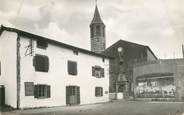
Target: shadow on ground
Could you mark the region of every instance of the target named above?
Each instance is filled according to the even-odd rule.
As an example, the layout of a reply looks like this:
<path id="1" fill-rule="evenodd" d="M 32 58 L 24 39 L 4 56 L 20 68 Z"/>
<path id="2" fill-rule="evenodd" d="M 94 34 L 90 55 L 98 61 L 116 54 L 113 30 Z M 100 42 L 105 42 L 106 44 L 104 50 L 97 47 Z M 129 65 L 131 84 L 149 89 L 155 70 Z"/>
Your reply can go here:
<path id="1" fill-rule="evenodd" d="M 74 106 L 61 107 L 47 108 L 38 109 L 28 110 L 19 110 L 7 112 L 3 112 L 2 115 L 184 115 L 184 103 L 180 102 L 153 102 L 133 101 L 124 101 L 120 100 L 122 101 L 115 101 L 107 103 L 97 104 L 90 105 Z"/>

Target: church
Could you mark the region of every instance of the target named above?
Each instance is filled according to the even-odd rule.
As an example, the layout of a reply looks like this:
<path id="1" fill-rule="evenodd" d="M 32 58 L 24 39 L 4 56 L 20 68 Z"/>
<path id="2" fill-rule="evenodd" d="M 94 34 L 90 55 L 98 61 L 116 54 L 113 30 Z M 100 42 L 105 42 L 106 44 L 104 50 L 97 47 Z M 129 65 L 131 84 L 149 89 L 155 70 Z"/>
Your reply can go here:
<path id="1" fill-rule="evenodd" d="M 142 98 L 150 98 L 154 96 L 149 92 L 144 92 L 143 86 L 149 86 L 150 82 L 147 78 L 152 79 L 153 75 L 155 80 L 159 81 L 158 76 L 169 76 L 169 86 L 180 82 L 180 87 L 183 87 L 181 81 L 175 82 L 174 80 L 172 76 L 177 74 L 178 69 L 172 69 L 172 72 L 168 73 L 169 69 L 165 72 L 162 72 L 163 69 L 153 71 L 152 70 L 158 66 L 158 59 L 149 46 L 143 45 L 122 40 L 117 41 L 116 43 L 107 48 L 106 47 L 106 34 L 105 30 L 106 28 L 105 24 L 101 18 L 97 5 L 96 5 L 93 19 L 89 25 L 90 31 L 91 51 L 60 42 L 41 36 L 14 28 L 1 26 L 0 31 L 0 106 L 4 106 L 7 105 L 13 108 L 19 109 L 30 108 L 48 107 L 72 105 L 87 104 L 107 102 L 111 99 L 119 99 Z M 172 90 L 169 96 L 174 95 L 176 91 L 182 92 L 183 88 L 180 90 Z M 179 97 L 183 98 L 183 93 L 177 93 Z M 176 64 L 180 66 L 179 63 L 184 60 L 179 60 Z M 165 91 L 155 92 L 161 94 Z M 150 65 L 152 61 L 156 65 Z M 163 68 L 168 67 L 167 65 L 160 67 Z M 180 71 L 180 76 L 184 75 Z M 166 63 L 170 63 L 170 61 L 166 61 Z M 178 78 L 180 77 L 173 77 Z"/>
<path id="2" fill-rule="evenodd" d="M 102 54 L 108 56 L 112 56 L 115 58 L 111 59 L 110 58 L 109 72 L 110 80 L 109 85 L 110 83 L 109 92 L 113 95 L 111 99 L 118 99 L 118 94 L 120 94 L 120 98 L 123 99 L 127 98 L 127 99 L 134 94 L 133 85 L 133 64 L 138 62 L 151 61 L 157 60 L 156 56 L 151 49 L 147 46 L 130 42 L 122 40 L 117 41 L 117 42 L 110 46 L 111 47 L 106 48 L 106 43 L 105 26 L 104 22 L 102 20 L 97 6 L 96 5 L 94 16 L 90 25 L 91 45 L 91 51 Z"/>
<path id="3" fill-rule="evenodd" d="M 131 42 L 123 40 L 120 40 L 110 46 L 110 47 L 106 48 L 105 25 L 100 16 L 97 6 L 96 7 L 94 17 L 90 25 L 91 39 L 91 51 L 102 54 L 108 56 L 114 56 L 110 59 L 109 66 L 109 99 L 134 99 L 138 100 L 165 101 L 184 101 L 184 85 L 183 87 L 184 81 L 184 47 L 182 47 L 183 58 L 175 59 L 158 59 L 154 53 L 149 46 L 144 45 Z"/>

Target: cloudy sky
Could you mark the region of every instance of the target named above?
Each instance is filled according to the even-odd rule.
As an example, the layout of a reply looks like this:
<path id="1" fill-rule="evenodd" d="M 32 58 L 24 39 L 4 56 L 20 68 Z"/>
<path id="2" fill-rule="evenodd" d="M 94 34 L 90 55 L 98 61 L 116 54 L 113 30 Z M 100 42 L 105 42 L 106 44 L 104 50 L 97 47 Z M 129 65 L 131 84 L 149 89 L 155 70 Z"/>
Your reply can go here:
<path id="1" fill-rule="evenodd" d="M 102 19 L 106 26 L 106 41 L 107 47 L 111 45 L 120 39 L 121 39 L 141 44 L 147 45 L 151 48 L 158 58 L 182 58 L 181 44 L 184 43 L 184 0 L 98 0 L 98 6 Z M 92 19 L 95 7 L 95 0 L 0 0 L 0 23 L 6 26 L 13 27 L 37 34 L 54 39 L 59 41 L 90 50 L 90 40 L 89 25 Z"/>

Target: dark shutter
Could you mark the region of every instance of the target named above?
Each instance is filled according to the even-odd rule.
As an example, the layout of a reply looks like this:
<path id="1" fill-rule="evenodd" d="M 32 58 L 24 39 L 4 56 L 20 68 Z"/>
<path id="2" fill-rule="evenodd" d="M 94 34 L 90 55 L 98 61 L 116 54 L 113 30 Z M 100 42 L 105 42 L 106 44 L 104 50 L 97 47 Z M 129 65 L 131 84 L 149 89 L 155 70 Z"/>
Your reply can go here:
<path id="1" fill-rule="evenodd" d="M 68 73 L 72 75 L 77 75 L 77 63 L 72 61 L 68 61 Z"/>
<path id="2" fill-rule="evenodd" d="M 66 86 L 66 104 L 70 104 L 70 95 L 69 90 L 70 92 L 70 87 L 68 86 Z"/>
<path id="3" fill-rule="evenodd" d="M 98 96 L 98 87 L 95 87 L 95 96 Z"/>
<path id="4" fill-rule="evenodd" d="M 95 96 L 98 97 L 103 96 L 103 88 L 101 87 L 95 87 Z"/>
<path id="5" fill-rule="evenodd" d="M 44 69 L 43 70 L 44 63 L 44 59 L 41 57 L 43 56 L 37 55 L 34 57 L 34 63 L 36 71 L 43 71 Z"/>
<path id="6" fill-rule="evenodd" d="M 103 88 L 99 88 L 101 89 L 101 95 L 99 96 L 103 96 Z"/>
<path id="7" fill-rule="evenodd" d="M 72 64 L 69 60 L 68 62 L 68 73 L 71 74 L 72 74 Z"/>
<path id="8" fill-rule="evenodd" d="M 38 93 L 39 85 L 35 85 L 34 88 L 34 98 L 38 98 L 38 95 L 39 91 Z"/>
<path id="9" fill-rule="evenodd" d="M 48 46 L 48 44 L 46 40 L 37 40 L 37 48 L 46 49 Z"/>
<path id="10" fill-rule="evenodd" d="M 47 97 L 50 98 L 50 92 L 51 94 L 50 88 L 49 84 L 48 86 L 47 84 Z"/>
<path id="11" fill-rule="evenodd" d="M 44 71 L 44 66 L 45 64 L 44 63 L 45 61 L 43 57 L 38 55 L 36 57 L 36 69 L 39 71 Z"/>
<path id="12" fill-rule="evenodd" d="M 80 87 L 77 86 L 76 89 L 77 87 L 77 104 L 80 104 Z"/>
<path id="13" fill-rule="evenodd" d="M 104 68 L 101 68 L 101 77 L 104 77 Z"/>
<path id="14" fill-rule="evenodd" d="M 92 66 L 92 76 L 95 76 L 95 68 L 96 67 Z"/>
<path id="15" fill-rule="evenodd" d="M 33 59 L 33 65 L 35 66 L 35 70 L 37 71 L 48 72 L 49 68 L 49 58 L 46 56 L 40 55 L 36 55 Z"/>
<path id="16" fill-rule="evenodd" d="M 74 75 L 77 75 L 77 63 L 75 62 L 73 62 L 74 71 Z"/>
<path id="17" fill-rule="evenodd" d="M 23 83 L 25 84 L 25 96 L 34 96 L 34 83 L 32 82 L 27 82 Z"/>
<path id="18" fill-rule="evenodd" d="M 46 55 L 44 58 L 44 71 L 47 72 L 48 72 L 49 68 L 49 59 Z"/>

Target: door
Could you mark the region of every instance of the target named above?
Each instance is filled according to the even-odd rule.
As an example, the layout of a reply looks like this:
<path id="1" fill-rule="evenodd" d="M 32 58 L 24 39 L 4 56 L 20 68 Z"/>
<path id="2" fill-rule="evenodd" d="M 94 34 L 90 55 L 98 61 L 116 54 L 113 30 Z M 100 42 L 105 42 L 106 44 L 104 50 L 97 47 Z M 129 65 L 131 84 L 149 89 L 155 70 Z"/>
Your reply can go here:
<path id="1" fill-rule="evenodd" d="M 80 104 L 80 87 L 76 86 L 66 86 L 66 104 L 69 105 L 73 105 Z"/>
<path id="2" fill-rule="evenodd" d="M 2 109 L 5 105 L 5 87 L 2 85 L 0 85 L 0 109 Z"/>

